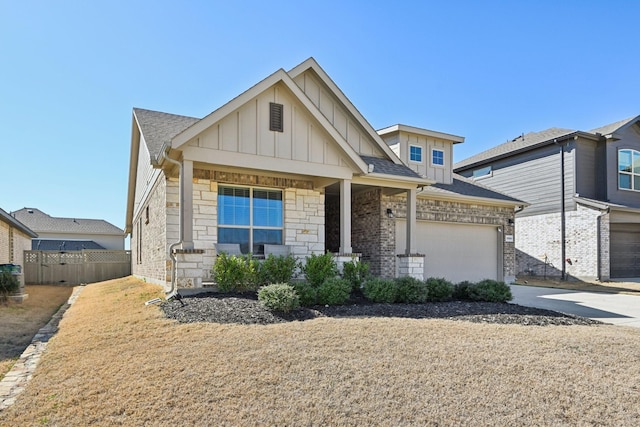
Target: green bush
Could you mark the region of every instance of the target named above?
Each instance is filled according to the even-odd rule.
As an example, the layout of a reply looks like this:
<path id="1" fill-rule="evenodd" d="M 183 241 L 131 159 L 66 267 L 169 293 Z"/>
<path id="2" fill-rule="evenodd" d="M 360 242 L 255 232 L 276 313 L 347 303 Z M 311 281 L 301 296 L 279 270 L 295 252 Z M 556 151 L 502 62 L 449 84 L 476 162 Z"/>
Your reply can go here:
<path id="1" fill-rule="evenodd" d="M 288 312 L 297 308 L 300 306 L 299 296 L 291 285 L 284 283 L 279 283 L 275 284 L 272 284 L 261 287 L 258 292 L 258 299 L 261 304 L 270 310 L 282 312 Z"/>
<path id="2" fill-rule="evenodd" d="M 333 277 L 325 280 L 317 289 L 317 303 L 325 305 L 337 305 L 344 304 L 349 298 L 351 291 L 351 285 L 347 280 L 337 277 Z"/>
<path id="3" fill-rule="evenodd" d="M 469 293 L 470 299 L 477 301 L 500 302 L 505 302 L 509 301 L 513 298 L 510 287 L 506 283 L 494 280 L 486 279 L 469 288 Z"/>
<path id="4" fill-rule="evenodd" d="M 0 300 L 6 300 L 8 296 L 18 291 L 20 285 L 17 277 L 11 274 L 11 272 L 6 271 L 2 271 L 0 274 Z"/>
<path id="5" fill-rule="evenodd" d="M 239 291 L 256 290 L 258 286 L 258 279 L 259 263 L 249 255 L 243 256 L 228 255 L 224 253 L 220 253 L 217 258 L 212 271 L 219 290 L 224 292 Z"/>
<path id="6" fill-rule="evenodd" d="M 469 291 L 475 284 L 469 281 L 464 281 L 455 285 L 453 291 L 452 298 L 456 300 L 469 300 L 470 296 Z"/>
<path id="7" fill-rule="evenodd" d="M 432 302 L 445 301 L 450 300 L 453 294 L 454 288 L 452 283 L 443 278 L 430 278 L 426 280 L 426 284 L 428 289 L 428 300 Z"/>
<path id="8" fill-rule="evenodd" d="M 298 265 L 296 258 L 292 255 L 284 256 L 276 256 L 270 253 L 260 265 L 259 274 L 260 283 L 264 285 L 276 283 L 287 283 L 291 281 Z"/>
<path id="9" fill-rule="evenodd" d="M 331 253 L 325 253 L 327 254 L 319 255 L 313 254 L 306 258 L 306 264 L 301 268 L 308 282 L 314 287 L 319 287 L 327 279 L 336 277 L 338 275 L 338 271 L 336 263 Z"/>
<path id="10" fill-rule="evenodd" d="M 362 289 L 365 282 L 369 277 L 369 264 L 365 262 L 359 261 L 356 259 L 352 259 L 354 260 L 344 263 L 343 268 L 343 272 L 342 277 L 346 280 L 351 284 L 352 290 L 357 290 Z"/>
<path id="11" fill-rule="evenodd" d="M 302 281 L 298 282 L 294 282 L 291 284 L 295 290 L 299 297 L 299 301 L 301 306 L 309 307 L 317 304 L 317 289 L 312 286 L 307 282 Z"/>
<path id="12" fill-rule="evenodd" d="M 396 301 L 397 287 L 393 279 L 373 278 L 366 281 L 364 285 L 363 292 L 366 298 L 374 302 L 381 303 L 392 303 Z"/>
<path id="13" fill-rule="evenodd" d="M 396 287 L 396 295 L 395 302 L 402 303 L 423 303 L 427 301 L 429 293 L 428 287 L 425 282 L 412 277 L 408 276 L 394 279 Z"/>

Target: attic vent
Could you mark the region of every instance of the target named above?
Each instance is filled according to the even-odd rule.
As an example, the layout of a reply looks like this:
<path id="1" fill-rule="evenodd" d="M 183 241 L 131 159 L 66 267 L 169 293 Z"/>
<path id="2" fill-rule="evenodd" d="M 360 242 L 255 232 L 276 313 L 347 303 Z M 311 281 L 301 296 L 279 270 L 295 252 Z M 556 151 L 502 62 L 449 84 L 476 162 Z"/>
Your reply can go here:
<path id="1" fill-rule="evenodd" d="M 273 131 L 283 132 L 283 105 L 276 103 L 270 103 L 270 130 Z"/>

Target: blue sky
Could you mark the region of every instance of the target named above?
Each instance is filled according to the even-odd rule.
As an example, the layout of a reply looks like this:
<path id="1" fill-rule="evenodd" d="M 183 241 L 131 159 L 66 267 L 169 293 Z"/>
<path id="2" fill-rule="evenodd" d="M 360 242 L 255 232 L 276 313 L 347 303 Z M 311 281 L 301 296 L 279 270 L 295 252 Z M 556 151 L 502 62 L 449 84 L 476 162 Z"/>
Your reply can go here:
<path id="1" fill-rule="evenodd" d="M 201 118 L 280 68 L 288 70 L 312 55 L 375 129 L 399 123 L 465 136 L 466 142 L 455 147 L 456 162 L 523 133 L 557 127 L 587 130 L 640 113 L 640 58 L 638 54 L 640 3 L 632 0 L 588 1 L 327 1 L 323 2 L 287 1 L 61 1 L 0 0 L 0 154 L 3 183 L 0 205 L 6 212 L 33 206 L 53 216 L 104 219 L 123 229 L 125 221 L 132 107 L 139 107 Z"/>

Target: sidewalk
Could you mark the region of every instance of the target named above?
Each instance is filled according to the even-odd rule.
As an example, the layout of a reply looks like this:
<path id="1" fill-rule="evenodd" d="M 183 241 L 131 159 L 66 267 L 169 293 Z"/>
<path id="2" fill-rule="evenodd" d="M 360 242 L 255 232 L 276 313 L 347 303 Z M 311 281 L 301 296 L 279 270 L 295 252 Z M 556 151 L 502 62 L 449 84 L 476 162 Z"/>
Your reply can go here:
<path id="1" fill-rule="evenodd" d="M 596 281 L 588 282 L 568 280 L 569 281 L 563 281 L 556 279 L 543 279 L 539 277 L 518 277 L 515 284 L 521 285 L 572 290 L 576 290 L 590 292 L 620 293 L 634 295 L 640 295 L 640 278 L 633 279 L 615 280 L 607 282 L 600 282 Z"/>

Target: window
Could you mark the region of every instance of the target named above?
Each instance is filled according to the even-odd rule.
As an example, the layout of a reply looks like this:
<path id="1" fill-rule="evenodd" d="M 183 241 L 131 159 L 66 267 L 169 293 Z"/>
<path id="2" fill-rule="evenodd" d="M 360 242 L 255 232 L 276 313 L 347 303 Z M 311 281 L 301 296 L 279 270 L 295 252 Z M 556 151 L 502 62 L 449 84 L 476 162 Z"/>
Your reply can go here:
<path id="1" fill-rule="evenodd" d="M 270 130 L 273 131 L 283 132 L 283 105 L 275 103 L 270 103 Z"/>
<path id="2" fill-rule="evenodd" d="M 444 151 L 436 149 L 432 149 L 432 163 L 433 165 L 444 166 Z"/>
<path id="3" fill-rule="evenodd" d="M 618 151 L 618 174 L 619 188 L 631 190 L 640 191 L 640 152 L 632 149 L 624 149 Z"/>
<path id="4" fill-rule="evenodd" d="M 264 254 L 264 244 L 282 244 L 283 238 L 283 210 L 282 191 L 240 187 L 220 187 L 218 195 L 218 243 L 239 243 L 242 253 Z"/>
<path id="5" fill-rule="evenodd" d="M 409 150 L 409 157 L 410 161 L 417 162 L 422 162 L 422 147 L 418 146 L 410 145 Z"/>
<path id="6" fill-rule="evenodd" d="M 473 175 L 471 176 L 475 179 L 481 178 L 486 176 L 490 176 L 492 173 L 492 168 L 491 166 L 487 166 L 485 167 L 473 170 Z"/>

